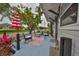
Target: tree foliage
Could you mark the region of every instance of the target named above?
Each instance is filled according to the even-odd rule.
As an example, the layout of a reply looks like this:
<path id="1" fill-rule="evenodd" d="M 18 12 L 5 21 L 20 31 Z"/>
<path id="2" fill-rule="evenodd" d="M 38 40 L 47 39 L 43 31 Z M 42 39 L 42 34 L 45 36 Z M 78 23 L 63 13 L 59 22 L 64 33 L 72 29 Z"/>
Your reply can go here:
<path id="1" fill-rule="evenodd" d="M 38 24 L 40 23 L 42 14 L 43 14 L 42 10 L 40 6 L 37 6 L 39 7 L 35 7 L 37 8 L 36 13 L 36 14 L 32 12 L 32 9 L 27 7 L 28 8 L 25 8 L 22 10 L 19 9 L 17 10 L 19 14 L 21 21 L 22 19 L 25 23 L 26 21 L 26 23 L 30 29 L 34 29 L 37 28 Z"/>

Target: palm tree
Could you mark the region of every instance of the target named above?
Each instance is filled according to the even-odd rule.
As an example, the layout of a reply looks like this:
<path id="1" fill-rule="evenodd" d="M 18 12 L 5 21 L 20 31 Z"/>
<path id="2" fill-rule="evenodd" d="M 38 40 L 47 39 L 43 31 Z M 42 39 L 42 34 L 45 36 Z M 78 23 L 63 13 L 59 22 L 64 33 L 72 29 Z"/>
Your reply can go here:
<path id="1" fill-rule="evenodd" d="M 7 3 L 0 3 L 0 14 L 2 15 L 1 20 L 2 21 L 4 17 L 9 15 L 9 9 L 10 5 Z"/>
<path id="2" fill-rule="evenodd" d="M 10 5 L 7 3 L 0 3 L 0 14 L 4 12 L 9 9 Z"/>

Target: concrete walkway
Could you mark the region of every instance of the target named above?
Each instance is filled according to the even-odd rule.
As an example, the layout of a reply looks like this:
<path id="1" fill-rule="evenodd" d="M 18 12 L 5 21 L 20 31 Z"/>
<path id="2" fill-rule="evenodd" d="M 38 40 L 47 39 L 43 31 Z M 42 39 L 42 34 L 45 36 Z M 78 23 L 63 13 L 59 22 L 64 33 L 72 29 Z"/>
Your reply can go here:
<path id="1" fill-rule="evenodd" d="M 16 49 L 16 53 L 12 56 L 49 56 L 49 48 L 53 46 L 53 45 L 50 41 L 49 37 L 48 36 L 44 36 L 44 39 L 42 43 L 38 46 L 31 45 L 23 43 L 25 42 L 23 41 L 20 42 L 21 46 L 21 49 L 17 51 Z"/>

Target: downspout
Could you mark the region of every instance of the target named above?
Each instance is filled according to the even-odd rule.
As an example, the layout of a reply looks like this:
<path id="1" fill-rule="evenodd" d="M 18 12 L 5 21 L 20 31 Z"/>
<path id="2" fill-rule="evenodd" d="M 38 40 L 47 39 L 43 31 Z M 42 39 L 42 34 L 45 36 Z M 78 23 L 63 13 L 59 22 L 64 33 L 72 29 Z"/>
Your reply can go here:
<path id="1" fill-rule="evenodd" d="M 58 45 L 58 39 L 57 41 L 58 33 L 58 17 L 55 18 L 56 22 L 55 25 L 56 23 L 55 32 L 55 37 L 56 45 Z"/>
<path id="2" fill-rule="evenodd" d="M 55 19 L 56 20 L 56 24 L 55 33 L 56 45 L 58 45 L 58 25 L 60 16 L 61 8 L 61 4 L 59 4 L 58 10 L 58 14 Z"/>

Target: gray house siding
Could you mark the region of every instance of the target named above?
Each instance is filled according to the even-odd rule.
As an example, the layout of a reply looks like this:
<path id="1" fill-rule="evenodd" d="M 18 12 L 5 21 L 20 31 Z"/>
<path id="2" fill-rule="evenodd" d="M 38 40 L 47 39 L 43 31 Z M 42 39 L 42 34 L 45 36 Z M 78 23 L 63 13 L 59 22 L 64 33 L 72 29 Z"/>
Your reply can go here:
<path id="1" fill-rule="evenodd" d="M 75 56 L 79 56 L 79 15 L 78 17 L 79 13 L 79 3 L 78 5 L 78 12 L 77 17 L 78 15 L 77 19 L 77 23 L 67 25 L 63 26 L 60 26 L 60 19 L 59 21 L 59 25 L 58 36 L 59 44 L 60 42 L 60 37 L 65 37 L 73 39 L 72 40 L 72 55 Z M 69 7 L 69 6 L 68 5 L 68 7 Z"/>

